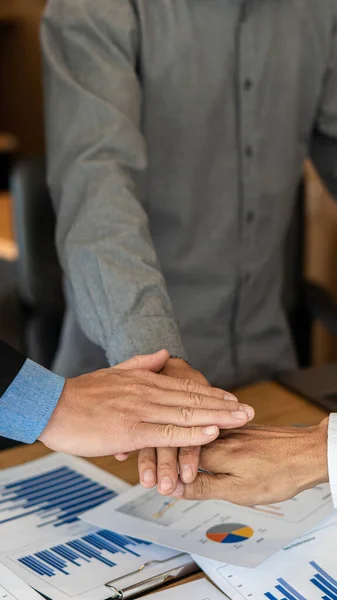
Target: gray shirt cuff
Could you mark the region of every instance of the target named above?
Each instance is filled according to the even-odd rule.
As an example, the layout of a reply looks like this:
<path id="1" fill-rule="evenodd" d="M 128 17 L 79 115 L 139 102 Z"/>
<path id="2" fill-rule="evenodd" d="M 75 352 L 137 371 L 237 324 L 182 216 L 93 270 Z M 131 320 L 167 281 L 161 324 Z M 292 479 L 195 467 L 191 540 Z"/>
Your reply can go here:
<path id="1" fill-rule="evenodd" d="M 187 354 L 184 348 L 177 325 L 173 319 L 158 317 L 136 317 L 131 319 L 116 331 L 107 350 L 107 355 L 109 363 L 113 365 L 129 359 L 136 355 L 141 355 L 154 353 L 165 348 L 171 356 L 178 357 L 188 361 Z"/>

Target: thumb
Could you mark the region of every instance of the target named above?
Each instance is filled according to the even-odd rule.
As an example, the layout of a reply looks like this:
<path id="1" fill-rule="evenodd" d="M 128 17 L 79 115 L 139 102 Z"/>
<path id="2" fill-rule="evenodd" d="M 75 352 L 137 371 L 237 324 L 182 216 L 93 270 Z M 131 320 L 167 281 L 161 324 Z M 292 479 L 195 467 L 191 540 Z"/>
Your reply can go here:
<path id="1" fill-rule="evenodd" d="M 204 500 L 222 500 L 233 501 L 231 498 L 231 479 L 234 480 L 230 475 L 224 474 L 217 475 L 204 472 L 199 472 L 197 477 L 193 483 L 187 484 L 183 484 L 180 480 L 178 483 L 176 489 L 171 496 L 174 498 L 197 501 Z"/>
<path id="2" fill-rule="evenodd" d="M 140 369 L 149 370 L 153 372 L 158 372 L 162 370 L 166 364 L 170 356 L 167 350 L 161 350 L 153 354 L 143 355 L 139 355 L 132 358 L 116 366 L 117 369 L 125 370 L 136 369 Z"/>

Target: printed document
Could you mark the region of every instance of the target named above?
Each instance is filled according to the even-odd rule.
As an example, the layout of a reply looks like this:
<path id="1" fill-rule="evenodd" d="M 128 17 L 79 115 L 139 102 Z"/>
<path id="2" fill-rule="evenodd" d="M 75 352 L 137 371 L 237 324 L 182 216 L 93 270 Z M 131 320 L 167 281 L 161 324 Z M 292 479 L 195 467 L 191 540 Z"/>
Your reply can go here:
<path id="1" fill-rule="evenodd" d="M 0 600 L 42 600 L 42 597 L 38 594 L 25 583 L 18 577 L 8 569 L 4 565 L 0 564 Z"/>
<path id="2" fill-rule="evenodd" d="M 223 501 L 212 501 L 194 502 L 163 497 L 154 490 L 146 490 L 139 484 L 118 497 L 84 514 L 83 518 L 96 526 L 113 528 L 126 535 L 132 535 L 188 553 L 238 566 L 253 568 L 280 550 L 291 541 L 313 528 L 333 512 L 329 485 L 322 485 L 302 493 L 293 499 L 276 505 L 246 508 Z"/>
<path id="3" fill-rule="evenodd" d="M 168 560 L 178 553 L 132 537 L 120 535 L 109 528 L 94 527 L 80 520 L 80 516 L 86 509 L 96 507 L 131 487 L 117 478 L 83 460 L 59 454 L 53 454 L 48 457 L 0 472 L 0 560 L 28 584 L 54 600 L 105 600 L 108 595 L 105 584 L 125 576 L 152 561 Z M 149 577 L 158 573 L 158 567 L 150 567 Z"/>
<path id="4" fill-rule="evenodd" d="M 337 600 L 337 533 L 336 515 L 322 524 L 321 529 L 310 532 L 295 541 L 255 569 L 236 568 L 198 557 L 195 557 L 196 561 L 214 583 L 232 600 L 297 600 Z"/>

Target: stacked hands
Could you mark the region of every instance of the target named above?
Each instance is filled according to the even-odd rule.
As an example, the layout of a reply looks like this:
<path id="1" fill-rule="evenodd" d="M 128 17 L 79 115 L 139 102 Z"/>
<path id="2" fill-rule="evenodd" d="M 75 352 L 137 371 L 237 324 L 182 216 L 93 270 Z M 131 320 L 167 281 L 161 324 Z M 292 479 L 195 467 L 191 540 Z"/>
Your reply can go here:
<path id="1" fill-rule="evenodd" d="M 179 452 L 175 448 L 141 450 L 139 454 L 139 471 L 142 485 L 147 488 L 153 488 L 157 483 L 159 493 L 189 500 L 220 499 L 243 505 L 269 504 L 286 500 L 309 488 L 329 481 L 327 455 L 328 417 L 317 427 L 296 428 L 251 426 L 246 424 L 255 417 L 253 407 L 240 404 L 234 395 L 222 392 L 227 402 L 232 401 L 232 411 L 236 403 L 237 410 L 244 411 L 246 415 L 242 422 L 234 425 L 229 423 L 226 427 L 220 427 L 220 434 L 216 440 L 200 448 L 180 448 Z M 209 386 L 208 382 L 201 373 L 191 368 L 186 362 L 176 359 L 170 359 L 161 373 L 184 380 L 185 384 L 194 382 L 198 385 Z M 198 472 L 198 467 L 207 472 Z"/>
<path id="2" fill-rule="evenodd" d="M 67 380 L 60 400 L 40 440 L 52 450 L 85 456 L 113 455 L 119 460 L 125 460 L 130 452 L 139 450 L 139 471 L 141 484 L 147 488 L 157 487 L 160 494 L 195 500 L 216 498 L 247 505 L 267 503 L 285 500 L 308 488 L 328 480 L 327 453 L 327 418 L 319 426 L 301 429 L 246 426 L 254 417 L 254 408 L 240 403 L 234 395 L 210 386 L 202 374 L 180 359 L 174 359 L 164 350 L 152 355 L 138 356 L 115 367 Z M 198 472 L 199 466 L 207 472 Z"/>

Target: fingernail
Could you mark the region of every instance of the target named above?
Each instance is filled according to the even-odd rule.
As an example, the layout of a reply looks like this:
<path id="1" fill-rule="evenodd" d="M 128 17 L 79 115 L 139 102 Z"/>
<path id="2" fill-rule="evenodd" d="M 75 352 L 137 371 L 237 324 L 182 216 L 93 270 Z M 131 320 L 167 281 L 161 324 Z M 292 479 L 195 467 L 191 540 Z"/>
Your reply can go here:
<path id="1" fill-rule="evenodd" d="M 183 496 L 184 490 L 184 486 L 182 482 L 180 481 L 179 481 L 175 490 L 173 494 L 172 493 L 172 497 L 179 497 Z"/>
<path id="2" fill-rule="evenodd" d="M 249 418 L 253 418 L 255 416 L 255 412 L 254 410 L 251 406 L 244 404 L 240 404 L 239 408 L 247 414 Z"/>
<path id="3" fill-rule="evenodd" d="M 238 402 L 238 398 L 233 395 L 229 393 L 225 393 L 224 398 L 227 401 L 233 401 Z"/>
<path id="4" fill-rule="evenodd" d="M 160 483 L 160 487 L 161 491 L 166 492 L 173 488 L 173 483 L 172 479 L 168 477 L 164 477 L 161 481 Z"/>
<path id="5" fill-rule="evenodd" d="M 242 420 L 246 421 L 248 417 L 247 413 L 245 411 L 241 411 L 235 411 L 231 412 L 231 417 L 234 419 L 238 420 Z"/>
<path id="6" fill-rule="evenodd" d="M 188 465 L 186 465 L 182 467 L 182 472 L 181 474 L 183 481 L 187 483 L 192 481 L 193 479 L 193 472 L 192 468 Z"/>
<path id="7" fill-rule="evenodd" d="M 149 483 L 147 484 L 155 483 L 155 477 L 154 473 L 150 470 L 148 470 L 144 472 L 143 479 L 144 483 Z"/>
<path id="8" fill-rule="evenodd" d="M 218 433 L 218 427 L 216 426 L 209 426 L 203 429 L 203 434 L 211 436 L 213 436 Z"/>

